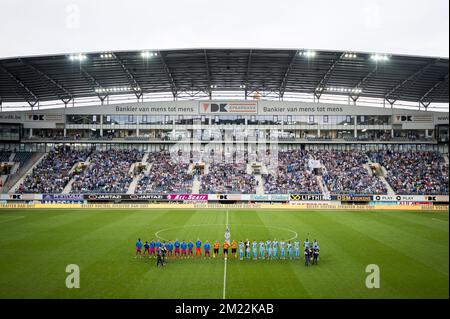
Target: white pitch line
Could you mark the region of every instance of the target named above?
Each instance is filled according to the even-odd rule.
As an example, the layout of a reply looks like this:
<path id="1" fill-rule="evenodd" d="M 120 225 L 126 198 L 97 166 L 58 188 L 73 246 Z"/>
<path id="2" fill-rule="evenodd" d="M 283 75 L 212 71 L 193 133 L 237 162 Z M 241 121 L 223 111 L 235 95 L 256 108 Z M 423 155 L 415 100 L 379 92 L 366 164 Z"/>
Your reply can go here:
<path id="1" fill-rule="evenodd" d="M 226 283 L 227 265 L 227 257 L 225 257 L 224 260 L 224 272 L 223 289 L 223 299 L 226 299 Z M 226 215 L 226 229 L 228 229 L 228 210 L 227 208 Z"/>

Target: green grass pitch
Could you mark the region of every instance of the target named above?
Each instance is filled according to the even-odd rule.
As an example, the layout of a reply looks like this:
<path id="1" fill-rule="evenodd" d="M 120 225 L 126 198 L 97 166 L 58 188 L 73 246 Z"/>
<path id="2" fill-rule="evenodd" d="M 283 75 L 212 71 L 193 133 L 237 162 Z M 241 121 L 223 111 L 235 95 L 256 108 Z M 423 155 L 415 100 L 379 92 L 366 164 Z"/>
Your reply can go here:
<path id="1" fill-rule="evenodd" d="M 250 298 L 449 298 L 449 233 L 448 212 L 376 211 L 314 211 L 229 209 L 228 220 L 232 239 L 290 239 L 297 233 L 301 243 L 309 233 L 309 239 L 317 239 L 321 248 L 319 265 L 306 268 L 302 261 L 278 260 L 240 261 L 230 257 L 227 261 L 226 276 L 224 281 L 225 263 L 223 257 L 214 259 L 186 259 L 170 260 L 165 268 L 156 268 L 155 258 L 133 258 L 135 241 L 139 237 L 144 240 L 156 239 L 156 232 L 161 238 L 223 241 L 228 210 L 185 209 L 181 210 L 85 210 L 56 209 L 48 210 L 4 210 L 0 210 L 0 298 L 224 298 Z M 365 267 L 369 264 L 376 264 L 380 267 L 381 288 L 368 290 L 365 285 L 366 274 Z M 65 285 L 66 275 L 65 269 L 67 264 L 77 264 L 80 268 L 80 289 L 67 289 Z"/>

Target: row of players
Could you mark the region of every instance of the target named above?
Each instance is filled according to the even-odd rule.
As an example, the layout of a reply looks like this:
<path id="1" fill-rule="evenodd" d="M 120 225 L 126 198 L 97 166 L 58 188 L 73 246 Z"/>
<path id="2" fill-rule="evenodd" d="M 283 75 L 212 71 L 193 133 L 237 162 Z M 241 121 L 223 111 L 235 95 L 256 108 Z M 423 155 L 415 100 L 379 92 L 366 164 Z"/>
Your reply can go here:
<path id="1" fill-rule="evenodd" d="M 290 258 L 288 259 L 300 258 L 300 243 L 297 241 L 292 242 L 290 240 L 286 242 L 282 239 L 279 243 L 276 239 L 273 241 L 267 240 L 266 242 L 262 241 L 258 243 L 256 240 L 251 243 L 248 239 L 245 241 L 240 240 L 238 244 L 234 240 L 230 243 L 226 240 L 222 245 L 224 258 L 228 257 L 229 250 L 231 247 L 231 253 L 236 259 L 238 255 L 237 251 L 239 248 L 239 259 L 242 260 L 245 258 L 250 259 L 252 255 L 254 260 L 261 259 L 277 259 L 279 249 L 281 259 Z M 140 238 L 136 243 L 136 256 L 152 256 L 157 257 L 162 253 L 165 255 L 184 258 L 194 257 L 194 244 L 191 240 L 190 242 L 176 240 L 172 243 L 169 239 L 168 243 L 159 240 L 142 243 Z M 310 243 L 308 239 L 303 242 L 305 261 L 306 266 L 310 262 L 317 264 L 319 255 L 320 248 L 316 240 Z M 202 256 L 202 242 L 198 239 L 195 244 L 195 257 Z M 203 244 L 204 256 L 211 258 L 210 250 L 211 246 L 208 240 Z M 220 243 L 216 240 L 213 245 L 213 258 L 219 255 Z M 142 255 L 142 248 L 144 248 L 144 252 Z"/>

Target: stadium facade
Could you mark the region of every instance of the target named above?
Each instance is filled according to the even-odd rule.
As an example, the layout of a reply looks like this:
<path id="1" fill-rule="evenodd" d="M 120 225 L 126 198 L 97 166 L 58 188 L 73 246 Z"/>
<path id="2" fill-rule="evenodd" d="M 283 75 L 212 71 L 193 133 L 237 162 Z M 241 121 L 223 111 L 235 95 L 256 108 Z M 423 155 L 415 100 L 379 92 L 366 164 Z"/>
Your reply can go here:
<path id="1" fill-rule="evenodd" d="M 48 151 L 57 143 L 75 144 L 77 147 L 106 146 L 121 148 L 134 147 L 148 151 L 167 149 L 175 143 L 182 145 L 186 143 L 186 151 L 191 143 L 212 144 L 230 143 L 235 144 L 249 144 L 278 142 L 280 149 L 303 148 L 365 149 L 420 150 L 438 150 L 443 153 L 448 153 L 448 113 L 392 108 L 368 107 L 338 104 L 270 101 L 232 101 L 190 100 L 192 101 L 150 102 L 68 108 L 56 108 L 44 110 L 8 112 L 0 113 L 2 149 L 6 151 Z"/>

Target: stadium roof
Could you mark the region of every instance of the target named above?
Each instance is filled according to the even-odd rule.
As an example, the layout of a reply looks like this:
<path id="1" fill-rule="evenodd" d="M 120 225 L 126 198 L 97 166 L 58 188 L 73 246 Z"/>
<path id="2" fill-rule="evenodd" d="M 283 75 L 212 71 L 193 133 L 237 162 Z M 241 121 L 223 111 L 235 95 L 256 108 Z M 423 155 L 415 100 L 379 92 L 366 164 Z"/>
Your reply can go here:
<path id="1" fill-rule="evenodd" d="M 253 92 L 272 91 L 282 98 L 286 92 L 315 94 L 318 99 L 323 94 L 329 94 L 349 96 L 355 100 L 360 97 L 381 98 L 390 102 L 399 101 L 417 102 L 427 107 L 431 103 L 449 103 L 449 62 L 448 58 L 377 54 L 356 52 L 266 49 L 184 49 L 180 50 L 101 52 L 93 53 L 23 57 L 0 59 L 0 101 L 5 102 L 27 102 L 32 106 L 38 102 L 60 100 L 67 103 L 73 99 L 96 96 L 101 100 L 110 95 L 131 93 L 138 98 L 144 93 L 170 92 L 174 97 L 183 92 L 204 92 L 210 95 L 212 91 L 244 91 L 248 95 Z"/>

